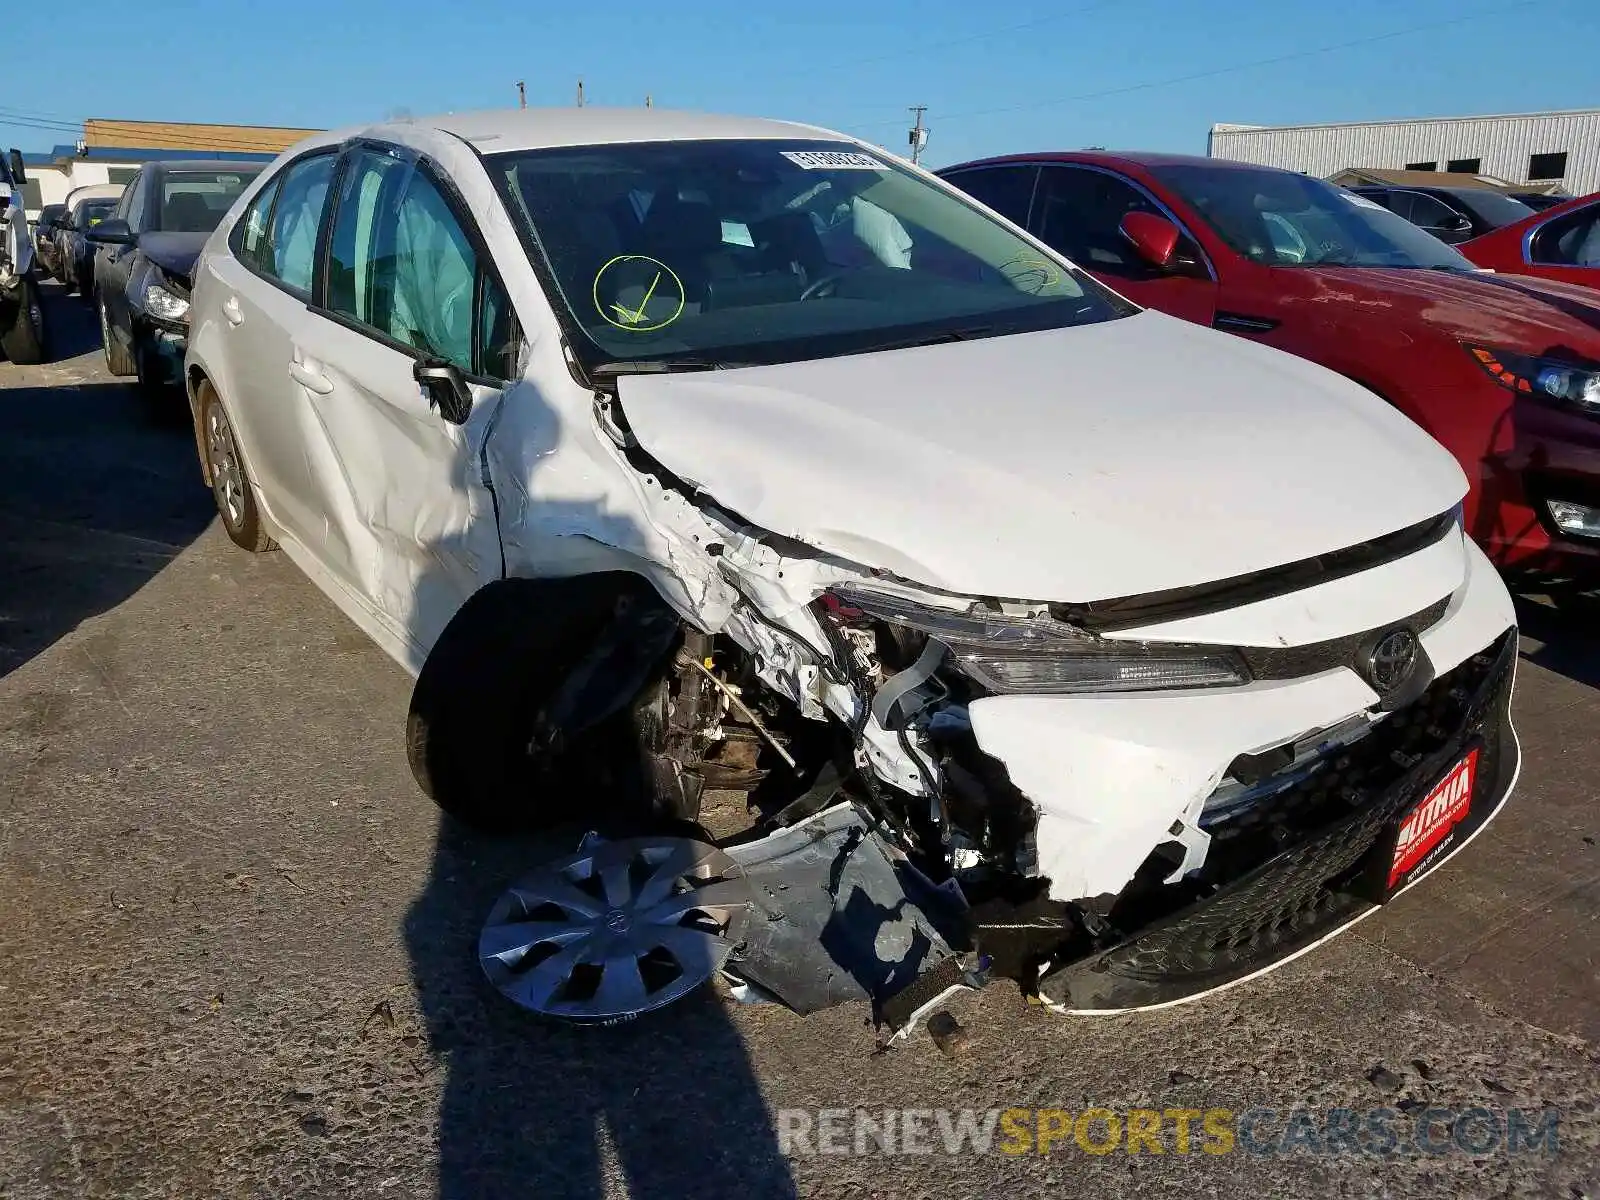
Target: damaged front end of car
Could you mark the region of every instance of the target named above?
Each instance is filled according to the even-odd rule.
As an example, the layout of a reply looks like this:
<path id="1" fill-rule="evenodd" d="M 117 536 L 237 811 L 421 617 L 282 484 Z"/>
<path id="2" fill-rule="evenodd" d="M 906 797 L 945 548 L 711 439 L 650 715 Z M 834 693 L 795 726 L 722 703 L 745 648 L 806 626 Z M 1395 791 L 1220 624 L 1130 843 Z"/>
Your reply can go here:
<path id="1" fill-rule="evenodd" d="M 519 881 L 494 910 L 479 949 L 486 973 L 515 1002 L 543 1014 L 604 1025 L 657 1008 L 716 975 L 742 1000 L 775 1000 L 802 1014 L 850 1001 L 868 1001 L 880 1026 L 902 1035 L 948 992 L 1005 977 L 1056 1011 L 1107 1013 L 1187 1001 L 1271 969 L 1362 918 L 1459 849 L 1493 816 L 1510 791 L 1520 758 L 1507 713 L 1515 659 L 1515 625 L 1504 589 L 1449 511 L 1366 545 L 1202 590 L 1086 605 L 979 598 L 942 591 L 749 524 L 642 448 L 612 394 L 600 394 L 595 415 L 632 476 L 661 547 L 648 556 L 649 597 L 626 609 L 538 720 L 542 738 L 567 741 L 626 707 L 656 816 L 688 836 L 586 837 L 578 852 Z M 714 832 L 705 804 L 720 795 Z"/>

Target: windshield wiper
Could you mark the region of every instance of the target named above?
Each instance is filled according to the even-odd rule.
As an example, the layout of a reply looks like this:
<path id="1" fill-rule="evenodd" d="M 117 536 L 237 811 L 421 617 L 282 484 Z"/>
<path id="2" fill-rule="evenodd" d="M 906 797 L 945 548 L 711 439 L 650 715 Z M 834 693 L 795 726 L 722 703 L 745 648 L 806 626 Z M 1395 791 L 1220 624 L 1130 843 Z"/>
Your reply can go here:
<path id="1" fill-rule="evenodd" d="M 937 344 L 967 340 L 989 336 L 994 330 L 994 326 L 975 326 L 956 329 L 949 329 L 915 337 L 869 345 L 853 352 L 860 353 L 871 353 L 890 350 L 928 346 Z"/>
<path id="2" fill-rule="evenodd" d="M 594 365 L 588 372 L 593 376 L 618 376 L 622 375 L 705 371 L 710 370 L 730 369 L 753 365 L 749 363 L 718 360 L 685 358 L 681 359 L 651 359 L 607 361 Z"/>

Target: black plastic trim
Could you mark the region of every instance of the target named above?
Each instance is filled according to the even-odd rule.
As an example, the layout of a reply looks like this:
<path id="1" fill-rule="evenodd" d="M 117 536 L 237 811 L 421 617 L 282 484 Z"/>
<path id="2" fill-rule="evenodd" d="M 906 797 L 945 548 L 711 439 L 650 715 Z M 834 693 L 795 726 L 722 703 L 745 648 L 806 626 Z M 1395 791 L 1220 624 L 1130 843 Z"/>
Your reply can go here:
<path id="1" fill-rule="evenodd" d="M 1054 603 L 1049 606 L 1054 617 L 1096 632 L 1108 632 L 1209 614 L 1316 586 L 1381 566 L 1425 549 L 1458 531 L 1455 509 L 1389 534 L 1357 545 L 1263 571 L 1184 588 L 1087 603 Z"/>

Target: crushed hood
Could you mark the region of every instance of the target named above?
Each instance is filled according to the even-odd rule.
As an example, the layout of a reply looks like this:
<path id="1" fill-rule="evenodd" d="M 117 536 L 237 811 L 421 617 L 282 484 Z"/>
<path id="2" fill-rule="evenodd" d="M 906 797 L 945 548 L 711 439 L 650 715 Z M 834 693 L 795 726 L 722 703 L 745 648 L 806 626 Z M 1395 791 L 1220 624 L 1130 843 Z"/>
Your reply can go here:
<path id="1" fill-rule="evenodd" d="M 1446 511 L 1466 493 L 1466 480 L 1456 462 L 1424 433 L 1368 391 L 1306 361 L 1151 312 L 1100 324 L 887 352 L 693 374 L 624 376 L 618 398 L 641 445 L 673 473 L 754 524 L 832 554 L 950 592 L 1086 603 L 1230 578 L 1361 543 Z"/>
<path id="2" fill-rule="evenodd" d="M 194 266 L 202 249 L 210 235 L 206 233 L 166 232 L 151 232 L 140 235 L 138 243 L 139 250 L 166 273 L 187 282 L 192 280 Z"/>

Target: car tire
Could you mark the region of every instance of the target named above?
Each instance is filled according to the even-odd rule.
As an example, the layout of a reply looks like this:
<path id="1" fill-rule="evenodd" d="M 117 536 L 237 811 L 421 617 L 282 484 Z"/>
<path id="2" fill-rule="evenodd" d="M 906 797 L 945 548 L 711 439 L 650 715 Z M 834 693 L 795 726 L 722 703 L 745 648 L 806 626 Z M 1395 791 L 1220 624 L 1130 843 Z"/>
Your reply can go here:
<path id="1" fill-rule="evenodd" d="M 95 303 L 98 311 L 104 354 L 108 371 L 114 376 L 123 377 L 135 376 L 137 372 L 137 364 L 129 350 L 116 341 L 112 333 L 108 309 L 103 298 L 96 296 Z"/>
<path id="2" fill-rule="evenodd" d="M 493 832 L 532 829 L 579 817 L 591 828 L 636 828 L 641 815 L 633 812 L 625 789 L 603 788 L 592 767 L 597 759 L 616 757 L 616 733 L 628 714 L 606 720 L 557 751 L 531 752 L 536 717 L 611 620 L 619 602 L 634 597 L 658 602 L 655 592 L 643 578 L 624 572 L 548 580 L 502 579 L 478 591 L 456 614 L 431 650 L 414 687 L 406 727 L 406 755 L 419 786 L 446 813 L 470 826 Z"/>
<path id="3" fill-rule="evenodd" d="M 42 304 L 37 282 L 30 277 L 21 282 L 21 295 L 12 327 L 0 335 L 0 348 L 11 362 L 18 365 L 30 365 L 44 362 L 47 355 L 47 337 Z"/>
<path id="4" fill-rule="evenodd" d="M 202 447 L 206 457 L 206 475 L 210 479 L 215 502 L 228 536 L 238 546 L 253 553 L 261 553 L 274 549 L 276 544 L 267 534 L 261 522 L 259 504 L 232 430 L 226 411 L 211 384 L 203 380 L 198 387 Z"/>

